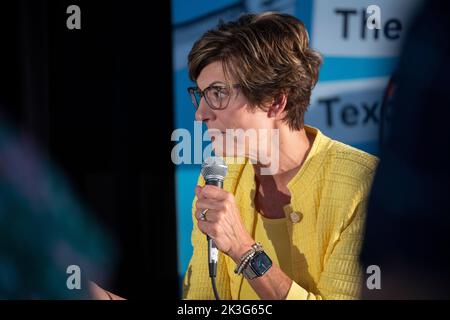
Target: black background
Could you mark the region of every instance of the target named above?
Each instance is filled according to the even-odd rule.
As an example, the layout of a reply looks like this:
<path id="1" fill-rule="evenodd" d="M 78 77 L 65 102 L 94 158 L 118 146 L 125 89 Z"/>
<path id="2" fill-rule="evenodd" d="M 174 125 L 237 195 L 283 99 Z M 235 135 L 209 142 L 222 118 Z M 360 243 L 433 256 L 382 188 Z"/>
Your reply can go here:
<path id="1" fill-rule="evenodd" d="M 2 110 L 17 128 L 24 129 L 31 133 L 40 146 L 65 173 L 81 201 L 87 204 L 105 228 L 116 239 L 118 256 L 117 265 L 112 267 L 112 281 L 106 289 L 127 298 L 147 298 L 156 294 L 161 298 L 177 298 L 179 294 L 177 272 L 174 167 L 170 158 L 171 143 L 170 136 L 173 129 L 170 10 L 170 1 L 67 1 L 20 0 L 2 2 L 0 13 L 0 73 L 0 103 Z M 66 26 L 67 6 L 77 4 L 81 10 L 81 30 L 69 30 Z"/>

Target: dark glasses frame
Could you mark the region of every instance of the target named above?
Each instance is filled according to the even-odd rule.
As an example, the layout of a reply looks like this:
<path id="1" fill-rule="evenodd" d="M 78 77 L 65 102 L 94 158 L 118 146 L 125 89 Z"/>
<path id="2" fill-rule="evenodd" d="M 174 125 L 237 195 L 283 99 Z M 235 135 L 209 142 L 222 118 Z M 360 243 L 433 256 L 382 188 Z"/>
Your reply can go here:
<path id="1" fill-rule="evenodd" d="M 228 107 L 232 94 L 230 89 L 237 89 L 241 87 L 240 84 L 232 84 L 230 85 L 219 82 L 215 82 L 207 87 L 203 90 L 201 90 L 197 87 L 188 87 L 187 90 L 191 97 L 192 104 L 193 104 L 196 111 L 199 107 L 201 98 L 203 97 L 210 108 L 214 110 L 222 110 Z M 207 92 L 213 89 L 226 89 L 230 90 L 230 93 L 226 102 L 224 106 L 219 107 L 214 105 L 208 100 L 207 96 Z M 195 94 L 199 94 L 200 98 L 197 102 L 197 95 Z"/>

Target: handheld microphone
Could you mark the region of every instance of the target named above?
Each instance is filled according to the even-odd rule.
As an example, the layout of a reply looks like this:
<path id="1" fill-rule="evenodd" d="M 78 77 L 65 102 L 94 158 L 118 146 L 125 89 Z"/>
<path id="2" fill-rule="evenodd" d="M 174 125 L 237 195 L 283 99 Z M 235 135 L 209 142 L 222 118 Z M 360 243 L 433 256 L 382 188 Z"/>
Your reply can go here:
<path id="1" fill-rule="evenodd" d="M 214 185 L 220 188 L 223 188 L 223 182 L 225 177 L 227 173 L 227 166 L 224 160 L 220 157 L 209 157 L 203 162 L 202 166 L 201 173 L 205 181 L 206 185 Z M 213 240 L 207 235 L 208 247 L 208 253 L 209 275 L 211 277 L 214 293 L 218 301 L 219 299 L 215 284 L 215 279 L 217 272 L 218 254 L 218 250 Z"/>

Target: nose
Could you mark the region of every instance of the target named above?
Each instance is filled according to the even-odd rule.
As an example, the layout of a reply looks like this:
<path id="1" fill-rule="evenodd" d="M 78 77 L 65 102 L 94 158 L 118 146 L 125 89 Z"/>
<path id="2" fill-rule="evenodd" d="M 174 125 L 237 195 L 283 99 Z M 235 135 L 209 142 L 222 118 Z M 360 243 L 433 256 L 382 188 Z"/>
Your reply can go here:
<path id="1" fill-rule="evenodd" d="M 195 118 L 197 121 L 201 121 L 206 122 L 215 118 L 215 114 L 213 110 L 208 106 L 204 98 L 203 97 L 200 101 L 198 109 L 197 109 L 195 114 Z"/>

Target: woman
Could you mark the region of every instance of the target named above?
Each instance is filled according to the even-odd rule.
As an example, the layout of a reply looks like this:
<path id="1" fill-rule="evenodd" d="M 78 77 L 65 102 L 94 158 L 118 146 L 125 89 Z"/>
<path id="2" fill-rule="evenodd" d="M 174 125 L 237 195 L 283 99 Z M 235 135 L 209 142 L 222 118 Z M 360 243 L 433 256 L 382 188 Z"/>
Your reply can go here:
<path id="1" fill-rule="evenodd" d="M 188 299 L 214 299 L 208 271 L 206 234 L 212 238 L 220 251 L 216 283 L 219 296 L 223 299 L 352 299 L 359 297 L 363 274 L 358 259 L 363 233 L 365 206 L 372 178 L 377 162 L 375 157 L 329 138 L 314 128 L 304 125 L 304 115 L 308 106 L 312 89 L 317 81 L 321 57 L 308 46 L 308 34 L 301 21 L 290 15 L 278 13 L 245 14 L 234 22 L 219 25 L 216 29 L 206 32 L 194 45 L 188 57 L 190 77 L 199 87 L 189 89 L 196 110 L 196 119 L 205 122 L 208 127 L 224 134 L 229 129 L 252 129 L 276 132 L 278 137 L 276 170 L 269 175 L 263 174 L 261 169 L 268 165 L 254 160 L 255 151 L 273 155 L 274 149 L 252 150 L 247 144 L 244 149 L 248 160 L 243 164 L 230 165 L 223 190 L 213 186 L 205 186 L 201 177 L 193 204 L 193 223 L 192 242 L 194 250 L 184 281 L 183 298 Z M 224 152 L 222 156 L 234 156 Z"/>

